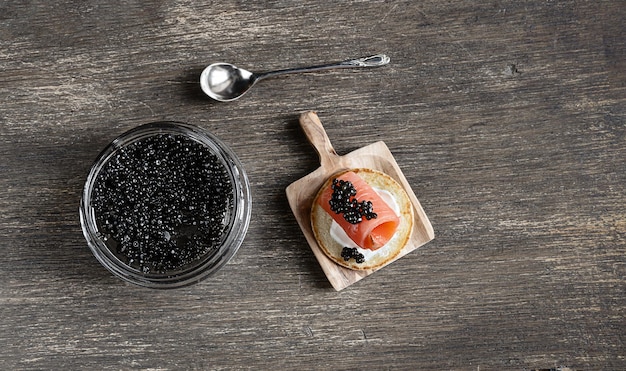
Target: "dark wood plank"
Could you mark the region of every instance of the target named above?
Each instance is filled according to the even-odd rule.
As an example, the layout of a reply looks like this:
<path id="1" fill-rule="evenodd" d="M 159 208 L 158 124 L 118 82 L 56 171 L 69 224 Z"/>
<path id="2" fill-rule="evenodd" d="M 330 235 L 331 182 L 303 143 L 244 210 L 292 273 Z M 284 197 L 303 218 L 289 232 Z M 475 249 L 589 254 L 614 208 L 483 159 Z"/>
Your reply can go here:
<path id="1" fill-rule="evenodd" d="M 0 5 L 0 265 L 0 369 L 229 369 L 233 368 L 396 369 L 626 369 L 624 335 L 626 328 L 626 36 L 626 8 L 621 1 L 507 1 L 487 2 L 395 1 L 298 2 L 281 0 L 253 4 L 245 2 L 142 1 L 24 2 L 7 0 Z M 110 140 L 136 125 L 165 119 L 191 122 L 210 130 L 233 148 L 247 168 L 253 190 L 253 217 L 247 237 L 236 257 L 214 277 L 196 285 L 172 292 L 134 288 L 111 276 L 90 254 L 79 227 L 78 206 L 82 186 L 92 161 Z M 318 158 L 298 128 L 299 113 L 316 110 L 340 155 L 380 140 L 386 142 L 433 224 L 436 239 L 338 294 L 331 288 L 293 218 L 285 196 L 285 186 L 318 168 Z M 391 65 L 376 70 L 332 71 L 262 81 L 242 100 L 227 104 L 215 103 L 203 96 L 196 81 L 204 65 L 223 60 L 257 71 L 339 60 L 383 52 L 391 57 Z"/>

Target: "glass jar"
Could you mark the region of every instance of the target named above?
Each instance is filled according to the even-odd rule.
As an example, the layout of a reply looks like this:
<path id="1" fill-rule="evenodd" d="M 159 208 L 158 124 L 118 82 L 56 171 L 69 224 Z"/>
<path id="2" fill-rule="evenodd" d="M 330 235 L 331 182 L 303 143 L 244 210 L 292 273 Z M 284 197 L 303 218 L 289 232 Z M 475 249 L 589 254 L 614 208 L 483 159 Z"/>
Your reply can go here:
<path id="1" fill-rule="evenodd" d="M 195 283 L 218 271 L 233 257 L 244 240 L 251 216 L 251 194 L 248 178 L 240 162 L 232 150 L 213 135 L 198 127 L 184 123 L 167 121 L 151 123 L 134 128 L 115 139 L 101 152 L 91 169 L 85 184 L 80 205 L 80 217 L 83 233 L 91 250 L 99 262 L 116 276 L 128 282 L 150 288 L 175 288 Z M 195 153 L 195 157 L 189 159 L 189 153 Z M 198 180 L 199 174 L 206 178 Z"/>

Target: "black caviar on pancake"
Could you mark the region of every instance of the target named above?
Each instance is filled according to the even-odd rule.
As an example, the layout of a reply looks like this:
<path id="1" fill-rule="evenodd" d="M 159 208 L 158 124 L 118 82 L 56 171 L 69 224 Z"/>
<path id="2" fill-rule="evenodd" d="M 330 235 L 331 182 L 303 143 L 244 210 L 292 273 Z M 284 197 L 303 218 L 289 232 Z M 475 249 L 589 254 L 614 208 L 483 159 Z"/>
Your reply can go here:
<path id="1" fill-rule="evenodd" d="M 358 249 L 353 247 L 343 247 L 342 251 L 341 252 L 341 256 L 345 261 L 349 261 L 352 258 L 354 258 L 356 263 L 359 264 L 365 262 L 365 258 L 363 254 L 358 252 Z"/>
<path id="2" fill-rule="evenodd" d="M 353 186 L 352 182 L 339 179 L 333 179 L 331 186 L 333 191 L 331 198 L 329 201 L 330 209 L 337 214 L 341 213 L 346 221 L 351 224 L 356 224 L 361 222 L 364 216 L 367 220 L 374 219 L 378 216 L 373 210 L 372 202 L 367 200 L 359 201 L 355 198 L 357 194 L 357 190 Z"/>

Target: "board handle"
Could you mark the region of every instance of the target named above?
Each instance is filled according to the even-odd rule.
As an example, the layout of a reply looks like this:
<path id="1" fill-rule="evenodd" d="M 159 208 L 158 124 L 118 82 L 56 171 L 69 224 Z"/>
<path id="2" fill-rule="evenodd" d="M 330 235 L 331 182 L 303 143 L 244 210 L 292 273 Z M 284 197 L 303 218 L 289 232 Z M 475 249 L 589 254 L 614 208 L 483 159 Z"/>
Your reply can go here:
<path id="1" fill-rule="evenodd" d="M 309 111 L 300 115 L 300 124 L 308 140 L 312 144 L 319 156 L 320 163 L 323 168 L 333 168 L 335 164 L 339 161 L 340 157 L 336 152 L 332 145 L 326 132 L 319 118 L 315 112 Z"/>

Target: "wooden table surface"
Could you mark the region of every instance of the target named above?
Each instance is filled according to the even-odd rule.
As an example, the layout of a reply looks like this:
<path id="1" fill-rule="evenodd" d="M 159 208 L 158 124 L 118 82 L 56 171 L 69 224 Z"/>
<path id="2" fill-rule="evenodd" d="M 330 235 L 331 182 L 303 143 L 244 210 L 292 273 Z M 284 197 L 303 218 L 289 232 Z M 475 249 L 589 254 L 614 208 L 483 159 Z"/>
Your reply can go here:
<path id="1" fill-rule="evenodd" d="M 244 1 L 7 1 L 0 2 L 0 369 L 152 369 L 396 369 L 529 370 L 533 369 L 626 370 L 626 4 L 622 1 L 287 1 L 248 2 Z M 184 121 L 203 127 L 227 142 L 243 162 L 252 186 L 253 210 L 249 231 L 239 253 L 213 277 L 189 287 L 167 291 L 138 288 L 113 277 L 92 255 L 82 234 L 77 210 L 86 174 L 100 150 L 115 137 L 136 126 L 158 120 Z M 318 168 L 318 158 L 299 127 L 298 116 L 308 110 L 316 110 L 340 155 L 384 139 L 433 224 L 435 240 L 338 293 L 330 286 L 289 209 L 285 186 Z M 379 69 L 328 71 L 263 81 L 238 102 L 215 103 L 201 93 L 197 78 L 205 65 L 224 60 L 255 71 L 322 63 L 378 53 L 388 53 L 392 63 Z"/>

